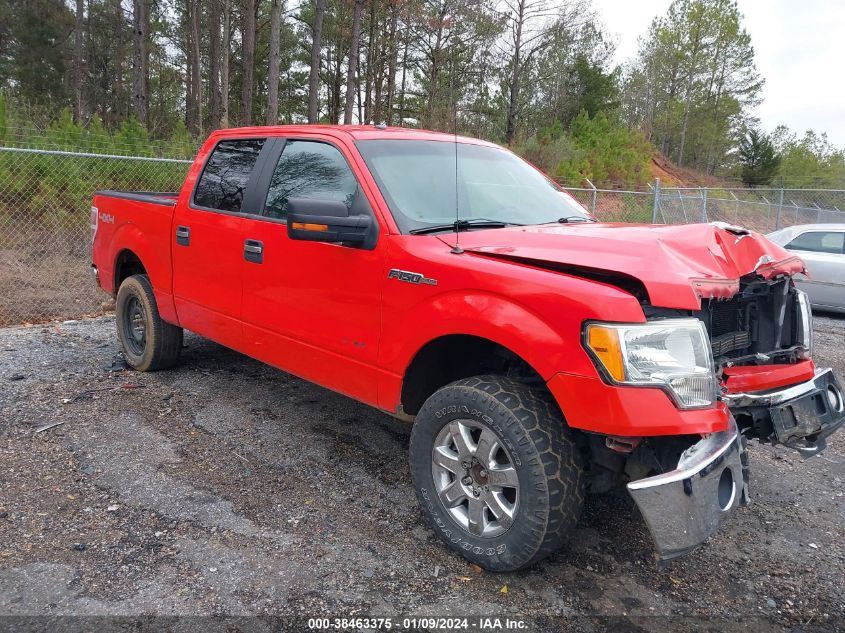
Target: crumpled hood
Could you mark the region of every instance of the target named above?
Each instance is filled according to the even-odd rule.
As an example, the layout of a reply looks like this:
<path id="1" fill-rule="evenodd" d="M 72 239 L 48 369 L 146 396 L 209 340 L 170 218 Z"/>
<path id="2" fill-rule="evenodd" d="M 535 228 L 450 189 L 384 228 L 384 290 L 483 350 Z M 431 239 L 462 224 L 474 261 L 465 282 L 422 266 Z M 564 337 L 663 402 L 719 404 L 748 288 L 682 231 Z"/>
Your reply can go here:
<path id="1" fill-rule="evenodd" d="M 514 227 L 499 230 L 469 231 L 460 233 L 460 246 L 469 253 L 541 266 L 551 264 L 557 269 L 577 276 L 579 270 L 612 273 L 640 280 L 652 305 L 669 308 L 698 310 L 702 298 L 727 298 L 739 292 L 739 277 L 755 272 L 765 278 L 804 272 L 804 264 L 800 259 L 757 233 L 722 223 L 681 225 L 651 225 L 575 223 L 571 224 Z M 454 242 L 454 233 L 439 236 L 451 246 Z"/>

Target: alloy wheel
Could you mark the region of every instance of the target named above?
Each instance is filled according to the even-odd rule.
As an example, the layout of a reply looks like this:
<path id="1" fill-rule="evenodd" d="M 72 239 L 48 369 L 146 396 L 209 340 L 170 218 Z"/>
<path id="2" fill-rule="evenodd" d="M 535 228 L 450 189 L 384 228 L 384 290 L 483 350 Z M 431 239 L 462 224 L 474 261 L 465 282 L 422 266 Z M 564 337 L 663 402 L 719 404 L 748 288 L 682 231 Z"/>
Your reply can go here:
<path id="1" fill-rule="evenodd" d="M 435 440 L 432 452 L 432 473 L 437 493 L 444 506 L 459 525 L 469 533 L 477 537 L 491 538 L 499 536 L 508 530 L 513 523 L 519 500 L 519 480 L 510 455 L 492 430 L 480 423 L 470 420 L 453 420 L 441 430 Z"/>

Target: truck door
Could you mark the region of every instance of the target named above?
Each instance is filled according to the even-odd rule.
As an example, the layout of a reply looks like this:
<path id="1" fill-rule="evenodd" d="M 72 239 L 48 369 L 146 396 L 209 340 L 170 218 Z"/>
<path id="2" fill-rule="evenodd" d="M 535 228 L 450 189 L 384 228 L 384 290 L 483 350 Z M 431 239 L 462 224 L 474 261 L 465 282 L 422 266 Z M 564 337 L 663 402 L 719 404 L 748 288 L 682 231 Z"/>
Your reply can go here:
<path id="1" fill-rule="evenodd" d="M 249 354 L 304 378 L 372 404 L 376 404 L 376 363 L 380 333 L 381 285 L 385 277 L 386 240 L 380 238 L 372 250 L 336 244 L 292 240 L 286 235 L 287 198 L 341 201 L 357 213 L 374 213 L 352 166 L 338 147 L 327 140 L 290 138 L 280 142 L 277 160 L 268 159 L 261 189 L 266 192 L 262 207 L 262 216 L 245 219 L 244 247 L 252 246 L 261 251 L 242 261 L 244 294 L 243 311 L 245 338 L 251 348 Z"/>
<path id="2" fill-rule="evenodd" d="M 172 233 L 173 288 L 176 307 L 181 326 L 238 350 L 242 347 L 242 327 L 240 321 L 242 305 L 243 217 L 255 204 L 252 200 L 260 154 L 269 144 L 264 137 L 220 140 L 209 156 L 188 200 L 180 200 L 175 212 Z"/>

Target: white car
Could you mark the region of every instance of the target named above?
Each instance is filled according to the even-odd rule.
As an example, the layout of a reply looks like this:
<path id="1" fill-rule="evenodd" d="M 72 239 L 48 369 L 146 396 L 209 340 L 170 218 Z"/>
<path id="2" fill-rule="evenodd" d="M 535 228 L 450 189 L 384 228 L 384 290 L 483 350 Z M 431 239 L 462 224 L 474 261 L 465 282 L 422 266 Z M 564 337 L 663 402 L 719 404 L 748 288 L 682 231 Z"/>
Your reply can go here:
<path id="1" fill-rule="evenodd" d="M 788 227 L 774 232 L 767 236 L 770 240 L 799 255 L 804 261 L 810 277 L 796 276 L 796 285 L 807 293 L 814 308 L 839 312 L 845 312 L 845 224 L 807 224 Z"/>

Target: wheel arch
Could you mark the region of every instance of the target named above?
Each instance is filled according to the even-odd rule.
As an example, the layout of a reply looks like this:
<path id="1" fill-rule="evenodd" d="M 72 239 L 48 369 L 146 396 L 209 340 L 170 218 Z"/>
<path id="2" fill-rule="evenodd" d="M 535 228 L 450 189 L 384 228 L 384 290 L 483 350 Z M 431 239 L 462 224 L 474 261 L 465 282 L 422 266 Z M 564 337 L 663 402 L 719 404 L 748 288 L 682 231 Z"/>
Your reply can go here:
<path id="1" fill-rule="evenodd" d="M 140 274 L 148 274 L 145 265 L 139 256 L 130 248 L 124 248 L 118 252 L 114 262 L 114 272 L 112 288 L 112 294 L 116 294 L 122 283 L 125 279 L 133 275 Z"/>
<path id="2" fill-rule="evenodd" d="M 400 313 L 402 318 L 385 318 L 380 351 L 380 362 L 385 371 L 378 390 L 381 407 L 402 417 L 415 415 L 418 408 L 431 393 L 432 384 L 438 387 L 455 380 L 485 373 L 508 375 L 507 368 L 520 365 L 524 373 L 545 384 L 556 372 L 565 371 L 577 372 L 580 361 L 576 348 L 580 348 L 580 324 L 567 317 L 553 323 L 513 298 L 490 292 L 471 292 L 453 290 L 438 294 Z M 507 367 L 486 367 L 480 360 L 489 356 L 508 359 Z"/>
<path id="3" fill-rule="evenodd" d="M 403 375 L 400 398 L 403 414 L 416 415 L 424 403 L 435 391 L 454 381 L 479 375 L 498 375 L 514 377 L 547 389 L 545 382 L 538 371 L 524 358 L 503 344 L 481 336 L 469 334 L 447 334 L 435 338 L 424 344 L 412 358 Z"/>

